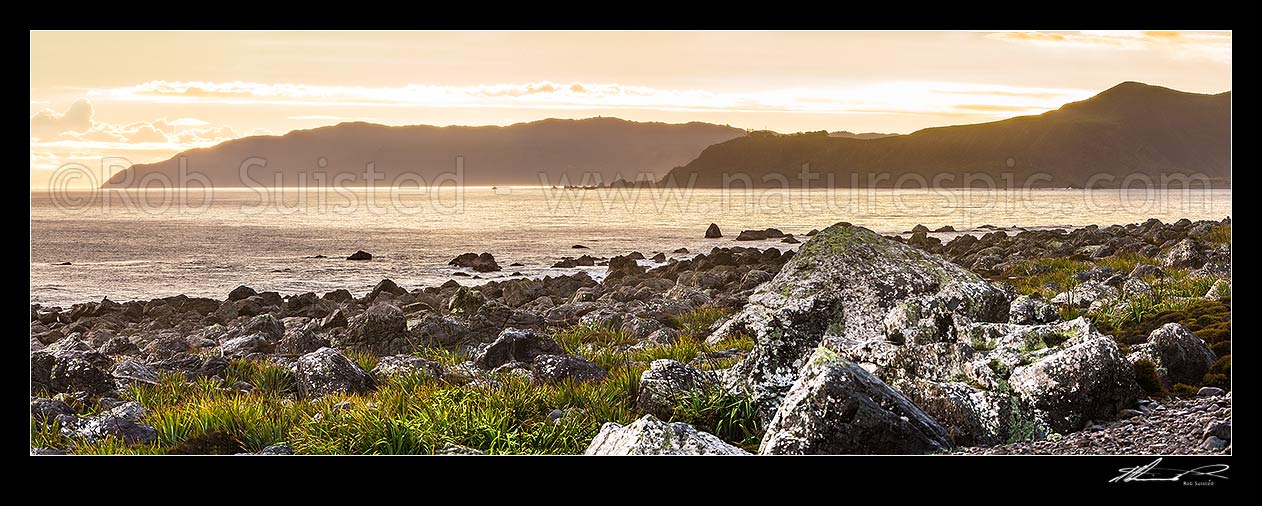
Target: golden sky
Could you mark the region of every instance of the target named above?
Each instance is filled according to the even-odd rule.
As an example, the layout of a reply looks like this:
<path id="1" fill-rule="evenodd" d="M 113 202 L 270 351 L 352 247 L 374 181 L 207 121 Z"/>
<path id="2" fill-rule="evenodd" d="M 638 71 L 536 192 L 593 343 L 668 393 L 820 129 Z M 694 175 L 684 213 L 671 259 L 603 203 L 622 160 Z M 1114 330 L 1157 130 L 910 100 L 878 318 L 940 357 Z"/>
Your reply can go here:
<path id="1" fill-rule="evenodd" d="M 1066 102 L 1083 99 L 1124 81 L 1139 81 L 1191 92 L 1216 93 L 1231 89 L 1231 32 L 975 32 L 971 31 L 699 32 L 464 31 L 460 32 L 75 32 L 30 32 L 31 186 L 44 186 L 51 170 L 69 162 L 99 166 L 101 157 L 114 156 L 137 164 L 165 159 L 183 150 L 252 134 L 274 134 L 355 120 L 395 125 L 504 125 L 546 118 L 613 116 L 639 121 L 700 121 L 784 132 L 816 130 L 908 133 L 925 127 L 982 122 L 1055 109 Z"/>

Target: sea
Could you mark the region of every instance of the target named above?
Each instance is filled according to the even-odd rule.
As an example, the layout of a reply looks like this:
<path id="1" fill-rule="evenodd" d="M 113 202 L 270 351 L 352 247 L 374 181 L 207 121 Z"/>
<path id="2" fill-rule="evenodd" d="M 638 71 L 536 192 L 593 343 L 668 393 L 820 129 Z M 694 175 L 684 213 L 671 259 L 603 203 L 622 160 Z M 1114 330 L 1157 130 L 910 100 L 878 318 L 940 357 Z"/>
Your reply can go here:
<path id="1" fill-rule="evenodd" d="M 30 200 L 30 303 L 64 307 L 80 302 L 144 300 L 181 294 L 222 299 L 239 284 L 284 295 L 347 289 L 359 297 L 387 277 L 409 290 L 455 280 L 463 284 L 573 273 L 582 270 L 600 279 L 606 267 L 551 268 L 564 257 L 608 257 L 637 251 L 649 257 L 661 251 L 671 258 L 688 258 L 716 247 L 740 246 L 788 250 L 800 247 L 777 240 L 735 241 L 740 230 L 776 228 L 806 242 L 806 232 L 846 221 L 885 234 L 907 234 L 918 223 L 934 229 L 950 225 L 956 232 L 931 233 L 946 240 L 960 234 L 1134 223 L 1156 218 L 1168 223 L 1182 218 L 1219 220 L 1232 215 L 1231 189 L 1105 190 L 1059 189 L 1001 190 L 971 189 L 771 189 L 765 190 L 501 187 L 449 187 L 428 189 L 347 189 L 315 191 L 291 189 L 89 190 L 32 190 Z M 476 274 L 447 264 L 454 256 L 468 252 L 493 254 L 503 271 Z M 373 254 L 372 261 L 350 261 L 345 258 L 359 249 Z M 721 227 L 723 238 L 703 237 L 711 222 Z"/>

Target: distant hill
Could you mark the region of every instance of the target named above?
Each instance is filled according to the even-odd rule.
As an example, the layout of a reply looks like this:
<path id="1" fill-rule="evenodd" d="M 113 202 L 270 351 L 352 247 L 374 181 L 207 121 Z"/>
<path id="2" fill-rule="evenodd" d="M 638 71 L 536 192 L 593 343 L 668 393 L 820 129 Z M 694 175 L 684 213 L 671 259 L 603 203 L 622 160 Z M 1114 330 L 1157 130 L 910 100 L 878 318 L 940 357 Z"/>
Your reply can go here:
<path id="1" fill-rule="evenodd" d="M 641 172 L 651 173 L 650 180 L 661 177 L 669 169 L 690 161 L 707 146 L 745 135 L 744 129 L 698 122 L 683 124 L 643 123 L 611 118 L 591 118 L 579 120 L 548 119 L 508 126 L 450 127 L 418 126 L 389 126 L 359 122 L 291 132 L 281 136 L 254 136 L 229 141 L 207 148 L 189 150 L 163 162 L 135 165 L 111 178 L 103 187 L 134 187 L 142 185 L 147 175 L 158 173 L 178 182 L 181 158 L 186 159 L 187 171 L 204 173 L 214 187 L 273 186 L 298 186 L 302 174 L 310 185 L 317 173 L 323 173 L 324 184 L 329 186 L 338 174 L 351 174 L 355 178 L 339 180 L 340 186 L 362 186 L 366 163 L 374 162 L 374 171 L 385 175 L 375 185 L 389 185 L 399 174 L 413 173 L 432 183 L 437 176 L 455 171 L 455 156 L 464 156 L 464 185 L 541 184 L 539 173 L 546 174 L 549 184 L 562 184 L 561 176 L 568 176 L 570 184 L 582 184 L 585 172 L 594 174 L 585 184 L 609 183 L 620 177 L 634 181 Z M 255 157 L 267 160 L 266 166 L 249 169 L 247 181 L 238 174 L 244 161 Z M 317 164 L 320 157 L 328 161 L 324 168 Z"/>
<path id="2" fill-rule="evenodd" d="M 866 139 L 873 139 L 896 136 L 901 134 L 891 133 L 877 133 L 873 132 L 861 133 L 856 134 L 848 131 L 838 131 L 827 134 L 831 137 L 837 137 L 868 140 Z"/>
<path id="3" fill-rule="evenodd" d="M 783 182 L 775 176 L 782 173 L 791 187 L 801 187 L 800 171 L 803 164 L 824 175 L 813 186 L 837 186 L 869 186 L 879 173 L 889 175 L 876 186 L 891 187 L 904 175 L 918 175 L 930 182 L 938 174 L 952 174 L 956 179 L 941 182 L 946 187 L 970 186 L 964 176 L 973 172 L 992 176 L 1002 185 L 1003 174 L 1010 173 L 1015 186 L 1082 187 L 1096 175 L 1113 176 L 1113 180 L 1096 178 L 1093 187 L 1119 186 L 1129 174 L 1146 174 L 1158 185 L 1161 175 L 1201 173 L 1219 186 L 1230 185 L 1231 92 L 1210 95 L 1189 93 L 1128 81 L 1083 101 L 1070 103 L 1047 113 L 979 124 L 929 128 L 905 135 L 862 140 L 820 132 L 784 135 L 760 131 L 706 148 L 697 159 L 670 172 L 676 184 L 686 184 L 694 174 L 699 187 L 723 187 L 724 174 L 747 174 L 755 186 L 780 187 Z M 917 187 L 914 179 L 904 180 L 904 187 Z M 1131 187 L 1142 187 L 1133 179 Z"/>

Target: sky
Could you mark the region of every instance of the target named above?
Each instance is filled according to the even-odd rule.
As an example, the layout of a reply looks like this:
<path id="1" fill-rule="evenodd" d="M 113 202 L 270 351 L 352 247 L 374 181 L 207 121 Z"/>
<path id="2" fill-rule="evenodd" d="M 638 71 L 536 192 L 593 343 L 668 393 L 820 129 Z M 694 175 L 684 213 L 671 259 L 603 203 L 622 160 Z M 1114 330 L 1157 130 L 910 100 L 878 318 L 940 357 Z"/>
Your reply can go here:
<path id="1" fill-rule="evenodd" d="M 182 151 L 249 135 L 275 135 L 347 121 L 365 121 L 393 125 L 504 125 L 541 119 L 613 116 L 635 121 L 706 122 L 782 132 L 829 131 L 908 133 L 927 127 L 984 122 L 1052 110 L 1125 81 L 1138 81 L 1196 93 L 1217 93 L 1231 90 L 1231 32 L 1175 31 L 1082 32 L 864 31 L 664 31 L 267 32 L 52 31 L 30 33 L 31 188 L 47 186 L 56 168 L 78 163 L 111 173 L 130 164 L 162 161 Z"/>

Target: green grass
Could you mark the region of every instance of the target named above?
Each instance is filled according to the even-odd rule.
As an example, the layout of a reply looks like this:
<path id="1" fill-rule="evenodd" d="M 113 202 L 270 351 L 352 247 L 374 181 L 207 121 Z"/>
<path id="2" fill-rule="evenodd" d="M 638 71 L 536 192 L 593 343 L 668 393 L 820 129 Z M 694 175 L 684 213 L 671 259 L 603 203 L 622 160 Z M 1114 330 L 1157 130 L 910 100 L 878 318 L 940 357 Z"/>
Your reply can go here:
<path id="1" fill-rule="evenodd" d="M 1123 351 L 1127 352 L 1130 346 L 1145 342 L 1153 330 L 1167 323 L 1179 323 L 1203 339 L 1219 357 L 1231 354 L 1231 298 L 1229 289 L 1216 301 L 1201 299 L 1218 279 L 1191 277 L 1192 270 L 1185 268 L 1164 268 L 1164 277 L 1148 277 L 1143 280 L 1152 287 L 1151 293 L 1123 298 L 1090 314 L 1072 305 L 1062 305 L 1057 308 L 1062 319 L 1069 320 L 1082 316 L 1089 318 L 1102 333 L 1113 336 Z M 1007 271 L 1008 281 L 1019 293 L 1050 298 L 1077 285 L 1075 274 L 1097 266 L 1109 266 L 1121 273 L 1128 273 L 1137 265 L 1155 263 L 1152 259 L 1136 253 L 1123 253 L 1106 258 L 1090 261 L 1066 259 L 1040 259 L 1021 262 Z M 1213 371 L 1205 377 L 1201 384 L 1230 389 L 1230 375 Z M 1230 242 L 1230 225 L 1219 225 L 1202 239 L 1212 242 Z M 1157 396 L 1172 394 L 1154 382 L 1147 370 L 1140 370 L 1146 391 Z M 1041 344 L 1053 344 L 1030 342 L 1024 351 L 1031 351 Z M 1197 385 L 1184 385 L 1191 389 Z"/>
<path id="2" fill-rule="evenodd" d="M 225 382 L 230 386 L 238 381 L 244 381 L 261 390 L 269 396 L 282 396 L 295 391 L 296 385 L 292 372 L 284 367 L 263 361 L 255 361 L 237 360 L 229 364 L 224 373 Z"/>
<path id="3" fill-rule="evenodd" d="M 1201 237 L 1204 240 L 1208 242 L 1222 244 L 1231 244 L 1231 224 L 1218 224 L 1213 227 L 1210 232 Z"/>
<path id="4" fill-rule="evenodd" d="M 683 335 L 678 343 L 630 350 L 623 346 L 634 342 L 626 333 L 598 327 L 574 327 L 557 333 L 555 339 L 567 350 L 606 367 L 610 377 L 600 382 L 538 384 L 516 375 L 500 374 L 490 386 L 462 387 L 421 375 L 403 375 L 387 379 L 369 394 L 335 394 L 312 400 L 299 398 L 294 391 L 294 378 L 288 370 L 265 361 L 234 360 L 225 371 L 223 381 L 207 379 L 187 380 L 181 374 L 161 375 L 158 385 L 135 384 L 122 391 L 122 398 L 139 402 L 149 410 L 144 421 L 157 430 L 157 442 L 149 446 L 128 447 L 113 439 L 90 444 L 61 435 L 54 424 L 32 423 L 32 446 L 68 449 L 80 454 L 187 453 L 209 454 L 255 452 L 274 444 L 287 444 L 302 454 L 429 454 L 455 444 L 491 454 L 581 454 L 605 422 L 630 423 L 642 415 L 635 407 L 639 377 L 653 359 L 670 358 L 687 363 L 706 353 L 727 349 L 746 351 L 753 348 L 753 339 L 740 334 L 713 348 L 691 335 Z M 749 399 L 724 393 L 686 399 L 675 417 L 736 444 L 755 448 L 763 432 Z M 464 362 L 459 352 L 423 348 L 418 355 L 450 365 Z M 377 359 L 369 353 L 351 352 L 346 354 L 367 370 Z M 729 367 L 739 358 L 728 357 L 697 364 L 705 368 Z M 257 387 L 248 393 L 222 387 L 244 380 Z M 568 412 L 557 424 L 548 417 L 555 408 Z M 340 402 L 350 402 L 350 408 L 333 409 Z"/>
<path id="5" fill-rule="evenodd" d="M 1021 294 L 1039 294 L 1047 298 L 1053 297 L 1060 292 L 1069 290 L 1078 284 L 1075 274 L 1092 268 L 1093 263 L 1062 258 L 1046 258 L 1023 261 L 1009 268 L 1005 274 L 1010 278 L 1010 282 Z"/>
<path id="6" fill-rule="evenodd" d="M 722 390 L 699 393 L 695 393 L 684 398 L 675 406 L 671 420 L 687 423 L 752 452 L 757 452 L 764 430 L 757 410 L 751 398 L 735 395 Z"/>
<path id="7" fill-rule="evenodd" d="M 375 368 L 379 359 L 377 356 L 365 350 L 355 349 L 346 349 L 344 350 L 340 350 L 345 356 L 358 364 L 364 371 L 370 371 Z"/>
<path id="8" fill-rule="evenodd" d="M 674 319 L 679 325 L 681 334 L 686 335 L 705 335 L 709 328 L 717 321 L 722 318 L 731 314 L 731 310 L 715 307 L 706 306 L 690 312 L 674 317 Z"/>

